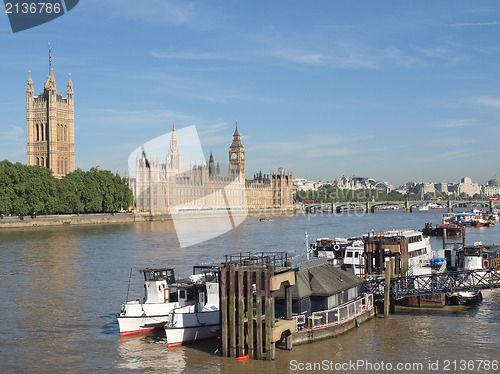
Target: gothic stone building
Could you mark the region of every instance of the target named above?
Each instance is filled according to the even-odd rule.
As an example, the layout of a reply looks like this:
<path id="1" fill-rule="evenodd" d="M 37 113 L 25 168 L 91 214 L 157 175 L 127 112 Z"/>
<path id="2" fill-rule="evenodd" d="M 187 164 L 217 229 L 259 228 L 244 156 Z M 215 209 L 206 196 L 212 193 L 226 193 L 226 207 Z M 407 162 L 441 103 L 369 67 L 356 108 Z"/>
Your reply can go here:
<path id="1" fill-rule="evenodd" d="M 221 164 L 215 163 L 212 153 L 208 162 L 201 165 L 191 164 L 189 171 L 182 171 L 182 156 L 178 146 L 174 123 L 168 154 L 164 163 L 157 157 L 147 159 L 145 154 L 136 159 L 136 175 L 131 178 L 131 183 L 135 198 L 136 209 L 140 211 L 167 212 L 211 210 L 242 209 L 255 209 L 278 208 L 285 210 L 293 209 L 293 189 L 292 174 L 281 169 L 276 173 L 271 173 L 267 176 L 260 173 L 252 180 L 245 180 L 245 152 L 237 125 L 233 136 L 233 140 L 229 148 L 229 162 L 227 173 L 221 172 Z"/>
<path id="2" fill-rule="evenodd" d="M 45 84 L 43 93 L 34 96 L 33 82 L 30 73 L 27 81 L 26 96 L 27 140 L 27 164 L 50 168 L 54 176 L 59 178 L 75 170 L 74 149 L 74 109 L 73 86 L 70 73 L 65 97 L 58 93 L 56 87 L 56 81 L 51 68 Z"/>

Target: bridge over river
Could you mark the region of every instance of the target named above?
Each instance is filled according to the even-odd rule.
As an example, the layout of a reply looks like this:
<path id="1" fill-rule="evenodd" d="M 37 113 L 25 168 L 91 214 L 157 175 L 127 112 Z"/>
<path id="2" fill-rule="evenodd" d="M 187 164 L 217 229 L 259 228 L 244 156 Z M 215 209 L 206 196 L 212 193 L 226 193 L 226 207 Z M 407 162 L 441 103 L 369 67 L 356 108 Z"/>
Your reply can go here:
<path id="1" fill-rule="evenodd" d="M 393 207 L 404 208 L 407 213 L 412 212 L 413 208 L 427 203 L 431 203 L 439 205 L 447 209 L 450 214 L 455 207 L 472 205 L 473 206 L 479 206 L 490 209 L 491 212 L 496 207 L 500 207 L 500 200 L 443 200 L 421 201 L 412 201 L 406 200 L 404 201 L 387 201 L 365 202 L 344 202 L 324 203 L 304 204 L 304 208 L 307 213 L 314 213 L 327 211 L 334 212 L 339 212 L 345 209 L 356 209 L 363 210 L 368 213 L 373 213 L 376 209 L 384 207 Z"/>
<path id="2" fill-rule="evenodd" d="M 500 288 L 500 275 L 497 268 L 485 268 L 487 269 L 471 270 L 449 271 L 439 273 L 424 275 L 396 277 L 390 280 L 390 299 L 399 299 L 404 297 L 432 295 L 447 293 L 493 289 Z M 376 298 L 383 298 L 384 294 L 385 280 L 383 276 L 377 278 L 373 278 L 363 284 L 367 293 L 373 293 Z"/>

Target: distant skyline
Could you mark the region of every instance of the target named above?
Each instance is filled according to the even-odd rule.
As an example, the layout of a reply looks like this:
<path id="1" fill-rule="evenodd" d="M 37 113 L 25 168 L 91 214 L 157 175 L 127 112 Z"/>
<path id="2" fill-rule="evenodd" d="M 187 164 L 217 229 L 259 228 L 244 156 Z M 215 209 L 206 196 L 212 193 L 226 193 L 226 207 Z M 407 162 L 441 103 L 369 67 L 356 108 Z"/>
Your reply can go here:
<path id="1" fill-rule="evenodd" d="M 332 181 L 342 176 L 366 176 L 398 186 L 410 181 L 455 182 L 466 176 L 483 185 L 500 172 L 500 3 L 493 1 L 354 1 L 179 1 L 85 0 L 64 16 L 33 29 L 12 34 L 6 13 L 0 14 L 0 40 L 4 58 L 0 60 L 0 68 L 3 73 L 0 103 L 0 160 L 26 163 L 26 130 L 25 87 L 30 69 L 36 94 L 41 91 L 48 72 L 48 42 L 52 48 L 52 64 L 59 91 L 64 92 L 69 72 L 72 76 L 75 94 L 75 166 L 85 170 L 97 166 L 125 174 L 129 154 L 142 144 L 171 131 L 173 120 L 178 130 L 195 124 L 206 159 L 212 152 L 216 161 L 226 162 L 236 120 L 245 146 L 247 176 L 283 167 L 297 178 Z"/>

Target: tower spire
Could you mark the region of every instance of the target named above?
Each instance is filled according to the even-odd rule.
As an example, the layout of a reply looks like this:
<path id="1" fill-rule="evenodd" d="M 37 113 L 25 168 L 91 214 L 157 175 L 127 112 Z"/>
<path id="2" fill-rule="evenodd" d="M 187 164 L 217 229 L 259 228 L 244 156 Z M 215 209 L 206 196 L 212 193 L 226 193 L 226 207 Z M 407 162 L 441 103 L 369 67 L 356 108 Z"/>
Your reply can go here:
<path id="1" fill-rule="evenodd" d="M 51 75 L 53 71 L 52 72 L 51 61 L 51 49 L 50 42 L 48 43 L 49 49 L 49 75 Z"/>

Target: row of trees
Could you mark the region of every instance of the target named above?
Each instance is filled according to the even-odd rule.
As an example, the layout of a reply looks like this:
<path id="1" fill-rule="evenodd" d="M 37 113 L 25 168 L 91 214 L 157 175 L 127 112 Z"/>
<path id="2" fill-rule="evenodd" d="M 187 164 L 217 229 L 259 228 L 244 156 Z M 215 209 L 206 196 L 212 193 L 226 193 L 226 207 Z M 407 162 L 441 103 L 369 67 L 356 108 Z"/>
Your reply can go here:
<path id="1" fill-rule="evenodd" d="M 298 191 L 295 195 L 295 201 L 300 202 L 313 200 L 317 203 L 349 202 L 383 201 L 404 201 L 405 199 L 416 200 L 417 195 L 411 194 L 409 195 L 400 193 L 395 191 L 387 192 L 371 189 L 349 190 L 344 190 L 332 185 L 322 185 L 317 191 L 310 190 L 306 191 Z"/>
<path id="2" fill-rule="evenodd" d="M 133 195 L 125 180 L 109 171 L 101 171 L 94 168 L 86 172 L 78 169 L 59 179 L 53 177 L 51 169 L 35 166 L 29 166 L 18 163 L 14 164 L 6 160 L 0 162 L 0 214 L 25 215 L 68 213 L 91 213 L 114 212 L 129 208 L 133 202 Z"/>

